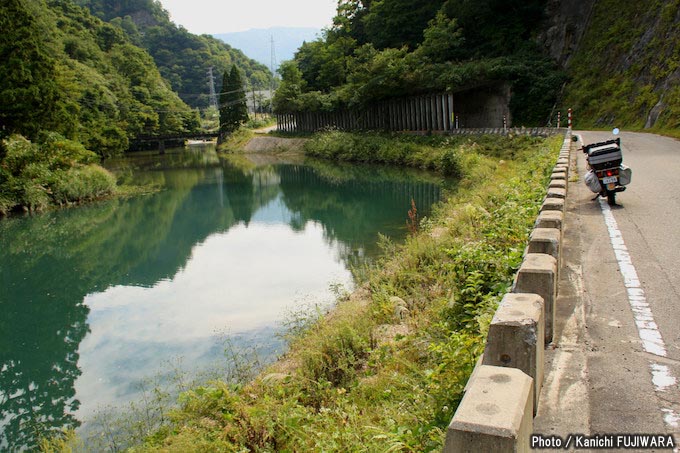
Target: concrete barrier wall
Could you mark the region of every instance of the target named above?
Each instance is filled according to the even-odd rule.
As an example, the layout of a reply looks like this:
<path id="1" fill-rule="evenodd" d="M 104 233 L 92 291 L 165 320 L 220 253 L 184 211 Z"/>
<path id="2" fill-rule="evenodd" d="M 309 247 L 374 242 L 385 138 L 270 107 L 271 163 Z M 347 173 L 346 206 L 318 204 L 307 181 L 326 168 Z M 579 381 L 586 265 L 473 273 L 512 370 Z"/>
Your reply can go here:
<path id="1" fill-rule="evenodd" d="M 548 188 L 526 250 L 523 262 L 515 278 L 511 293 L 505 295 L 491 323 L 484 353 L 466 387 L 464 396 L 447 430 L 444 453 L 489 451 L 502 452 L 530 452 L 529 442 L 544 376 L 544 348 L 553 340 L 555 306 L 557 295 L 562 249 L 562 241 L 571 144 L 571 133 L 567 131 L 559 157 L 551 176 Z"/>
<path id="2" fill-rule="evenodd" d="M 444 448 L 444 452 L 468 452 L 473 453 L 486 452 L 509 453 L 519 451 L 528 451 L 533 424 L 533 380 L 520 370 L 512 368 L 481 365 L 475 371 L 472 384 L 466 392 L 448 429 Z"/>

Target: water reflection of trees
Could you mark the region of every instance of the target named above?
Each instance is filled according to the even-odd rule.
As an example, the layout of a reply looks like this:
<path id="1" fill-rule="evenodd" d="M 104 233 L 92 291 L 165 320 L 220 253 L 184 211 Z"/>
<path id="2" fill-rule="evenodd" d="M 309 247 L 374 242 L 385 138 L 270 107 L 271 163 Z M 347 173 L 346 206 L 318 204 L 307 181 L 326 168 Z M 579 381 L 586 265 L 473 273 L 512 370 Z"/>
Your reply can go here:
<path id="1" fill-rule="evenodd" d="M 441 199 L 441 188 L 439 184 L 424 181 L 413 177 L 413 173 L 404 173 L 398 170 L 373 167 L 356 167 L 343 173 L 343 177 L 334 177 L 325 166 L 322 170 L 309 166 L 281 166 L 276 169 L 281 176 L 281 190 L 287 207 L 298 214 L 291 227 L 301 228 L 309 221 L 317 221 L 324 227 L 325 237 L 329 242 L 341 244 L 343 258 L 348 265 L 355 265 L 367 256 L 375 256 L 378 252 L 377 246 L 378 232 L 398 240 L 406 234 L 406 221 L 411 199 L 415 201 L 421 216 L 430 214 L 432 205 Z"/>
<path id="2" fill-rule="evenodd" d="M 160 280 L 173 278 L 187 264 L 193 248 L 213 234 L 226 231 L 238 224 L 249 224 L 259 210 L 280 198 L 290 212 L 286 221 L 299 232 L 310 221 L 322 224 L 327 240 L 339 248 L 341 258 L 349 265 L 358 264 L 367 252 L 373 253 L 377 232 L 399 237 L 405 233 L 404 227 L 410 199 L 414 198 L 423 213 L 440 195 L 438 186 L 432 182 L 423 183 L 411 177 L 370 170 L 366 172 L 324 165 L 309 166 L 280 164 L 247 169 L 194 156 L 181 170 L 150 165 L 143 174 L 145 179 L 167 189 L 157 194 L 0 222 L 0 343 L 0 450 L 35 446 L 39 436 L 56 429 L 79 426 L 73 415 L 79 405 L 73 388 L 78 377 L 78 347 L 88 331 L 87 317 L 90 310 L 82 303 L 87 294 L 101 292 L 114 285 L 154 286 Z"/>

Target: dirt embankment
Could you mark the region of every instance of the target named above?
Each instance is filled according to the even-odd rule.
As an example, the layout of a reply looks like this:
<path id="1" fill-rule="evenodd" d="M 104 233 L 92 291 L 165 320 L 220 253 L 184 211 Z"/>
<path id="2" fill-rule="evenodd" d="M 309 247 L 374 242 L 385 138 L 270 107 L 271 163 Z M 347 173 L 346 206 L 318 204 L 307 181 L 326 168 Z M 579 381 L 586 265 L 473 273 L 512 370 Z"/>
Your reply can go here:
<path id="1" fill-rule="evenodd" d="M 272 152 L 295 151 L 301 151 L 305 142 L 308 139 L 300 138 L 286 138 L 267 136 L 255 136 L 244 146 L 244 151 L 249 152 Z"/>

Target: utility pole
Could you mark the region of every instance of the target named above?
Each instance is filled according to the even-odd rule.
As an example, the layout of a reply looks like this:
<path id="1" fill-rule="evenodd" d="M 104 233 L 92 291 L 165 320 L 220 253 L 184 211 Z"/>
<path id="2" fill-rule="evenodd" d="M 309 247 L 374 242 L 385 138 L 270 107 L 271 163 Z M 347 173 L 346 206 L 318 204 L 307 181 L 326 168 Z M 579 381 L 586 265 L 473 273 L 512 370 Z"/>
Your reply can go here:
<path id="1" fill-rule="evenodd" d="M 253 113 L 255 118 L 257 119 L 257 115 L 256 100 L 254 86 L 251 85 L 252 96 L 253 108 Z"/>
<path id="2" fill-rule="evenodd" d="M 270 36 L 271 46 L 271 53 L 270 66 L 270 70 L 272 74 L 272 78 L 270 84 L 270 113 L 273 113 L 273 103 L 274 79 L 275 76 L 276 62 L 275 43 L 273 35 Z"/>
<path id="3" fill-rule="evenodd" d="M 209 67 L 207 76 L 208 78 L 208 84 L 210 92 L 210 96 L 209 101 L 211 106 L 218 110 L 218 104 L 216 92 L 215 87 L 215 78 L 213 74 L 213 67 Z"/>

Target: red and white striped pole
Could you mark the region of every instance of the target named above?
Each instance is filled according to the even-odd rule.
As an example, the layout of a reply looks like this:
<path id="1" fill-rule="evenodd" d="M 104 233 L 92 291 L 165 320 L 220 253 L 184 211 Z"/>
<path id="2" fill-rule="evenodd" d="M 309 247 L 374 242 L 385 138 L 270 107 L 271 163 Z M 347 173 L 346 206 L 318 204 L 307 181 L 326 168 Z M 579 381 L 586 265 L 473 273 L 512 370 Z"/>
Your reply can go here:
<path id="1" fill-rule="evenodd" d="M 568 128 L 571 133 L 572 127 L 572 110 L 570 107 L 568 110 Z"/>

